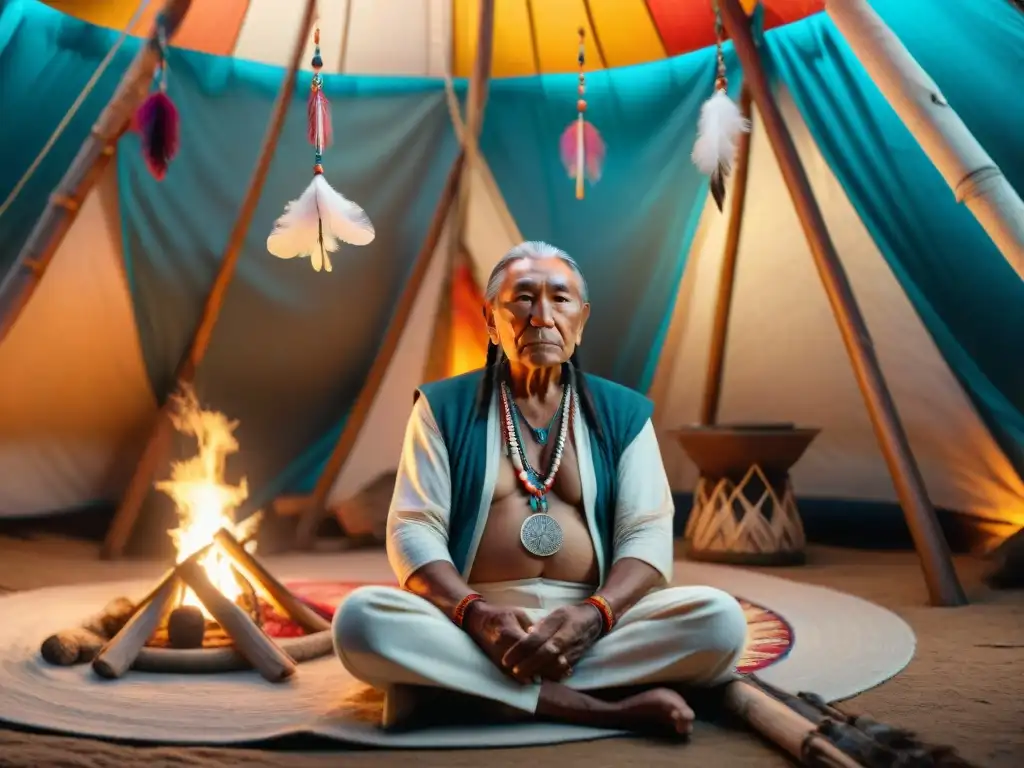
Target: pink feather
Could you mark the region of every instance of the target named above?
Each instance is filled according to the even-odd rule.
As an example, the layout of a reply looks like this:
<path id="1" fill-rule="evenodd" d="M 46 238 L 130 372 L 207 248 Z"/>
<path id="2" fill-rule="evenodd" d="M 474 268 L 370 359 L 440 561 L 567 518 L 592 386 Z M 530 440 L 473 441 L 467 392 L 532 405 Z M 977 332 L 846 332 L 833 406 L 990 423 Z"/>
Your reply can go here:
<path id="1" fill-rule="evenodd" d="M 583 131 L 584 159 L 586 177 L 592 183 L 599 181 L 601 177 L 606 154 L 606 146 L 599 132 L 590 122 L 584 121 Z M 576 120 L 565 129 L 560 139 L 560 153 L 562 162 L 569 176 L 575 178 L 577 171 L 576 167 L 578 152 L 577 138 L 578 133 Z"/>
<path id="2" fill-rule="evenodd" d="M 315 147 L 317 146 L 318 110 L 320 115 L 320 126 L 322 130 L 320 149 L 325 149 L 333 142 L 333 132 L 329 102 L 321 89 L 318 89 L 311 91 L 308 101 L 308 140 Z"/>
<path id="3" fill-rule="evenodd" d="M 151 174 L 158 180 L 162 180 L 166 175 L 170 161 L 176 156 L 179 146 L 180 137 L 179 114 L 172 100 L 161 90 L 150 94 L 136 112 L 133 121 L 135 130 L 140 134 L 144 159 Z"/>

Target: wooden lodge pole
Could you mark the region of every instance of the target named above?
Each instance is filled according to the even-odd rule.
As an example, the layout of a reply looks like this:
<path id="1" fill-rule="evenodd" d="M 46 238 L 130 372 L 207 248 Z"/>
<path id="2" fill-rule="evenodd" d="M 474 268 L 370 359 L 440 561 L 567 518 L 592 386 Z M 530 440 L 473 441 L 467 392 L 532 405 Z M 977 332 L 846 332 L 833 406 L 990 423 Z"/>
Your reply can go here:
<path id="1" fill-rule="evenodd" d="M 327 499 L 341 469 L 349 457 L 381 386 L 412 312 L 415 301 L 423 284 L 450 210 L 460 178 L 465 168 L 465 152 L 460 152 L 450 170 L 423 243 L 414 261 L 410 275 L 403 288 L 383 340 L 358 397 L 350 410 L 341 434 L 325 465 L 312 493 L 302 506 L 295 538 L 296 548 L 307 550 L 313 548 L 317 527 L 325 514 Z"/>
<path id="2" fill-rule="evenodd" d="M 74 222 L 81 207 L 103 173 L 114 154 L 117 142 L 129 127 L 134 113 L 148 95 L 160 56 L 158 41 L 160 28 L 155 22 L 146 43 L 139 51 L 54 192 L 7 274 L 0 283 L 0 345 L 13 327 L 34 294 L 54 256 Z M 191 0 L 165 0 L 163 7 L 164 30 L 168 41 L 174 35 L 190 8 Z"/>
<path id="3" fill-rule="evenodd" d="M 316 11 L 316 0 L 306 0 L 303 18 L 297 34 L 288 68 L 283 77 L 257 162 L 223 256 L 189 347 L 175 370 L 175 389 L 191 384 L 207 349 L 257 205 L 262 192 L 294 92 L 295 81 Z M 158 466 L 165 459 L 172 434 L 170 416 L 172 404 L 166 393 L 146 445 L 107 533 L 101 554 L 106 558 L 120 557 L 125 549 Z"/>
<path id="4" fill-rule="evenodd" d="M 318 525 L 325 516 L 328 496 L 353 449 L 396 350 L 450 215 L 449 237 L 446 269 L 425 372 L 428 380 L 447 375 L 451 359 L 451 328 L 452 316 L 451 297 L 454 272 L 459 262 L 466 211 L 468 187 L 477 152 L 477 143 L 489 83 L 493 50 L 495 0 L 481 0 L 476 56 L 468 90 L 466 123 L 464 129 L 454 126 L 460 134 L 462 150 L 451 170 L 421 249 L 417 256 L 412 273 L 404 288 L 380 349 L 357 399 L 350 412 L 338 442 L 328 460 L 307 503 L 302 509 L 295 537 L 297 549 L 308 550 L 313 547 Z"/>
<path id="5" fill-rule="evenodd" d="M 748 183 L 753 124 L 751 130 L 740 135 L 737 151 L 737 167 L 731 190 L 731 205 L 727 236 L 720 273 L 706 377 L 699 422 L 703 425 L 714 425 L 717 421 L 723 377 L 725 350 L 727 342 L 729 318 L 734 290 L 736 271 Z M 744 117 L 750 118 L 752 110 L 750 90 L 744 82 L 740 98 L 740 108 Z"/>
<path id="6" fill-rule="evenodd" d="M 825 3 L 827 12 L 873 81 L 955 194 L 956 200 L 966 206 L 1020 277 L 1024 280 L 1024 202 L 997 165 L 942 95 L 940 90 L 895 34 L 865 0 L 829 0 Z"/>
<path id="7" fill-rule="evenodd" d="M 461 176 L 453 205 L 448 236 L 445 273 L 443 278 L 438 309 L 435 319 L 425 371 L 425 380 L 430 381 L 450 375 L 453 357 L 452 334 L 453 315 L 452 296 L 455 275 L 464 258 L 463 238 L 468 214 L 470 187 L 474 174 L 478 169 L 478 140 L 482 125 L 492 67 L 495 11 L 495 0 L 481 0 L 476 53 L 468 87 L 465 122 L 463 126 L 455 125 L 465 156 L 466 170 Z M 456 102 L 453 118 L 458 115 Z"/>
<path id="8" fill-rule="evenodd" d="M 749 26 L 749 20 L 738 0 L 718 0 L 724 26 L 733 42 L 753 98 L 799 217 L 821 280 L 831 306 L 882 452 L 884 456 L 922 565 L 931 603 L 942 606 L 959 606 L 967 602 L 952 563 L 951 556 L 880 367 L 868 329 L 841 261 L 832 242 L 794 143 L 773 95 Z"/>

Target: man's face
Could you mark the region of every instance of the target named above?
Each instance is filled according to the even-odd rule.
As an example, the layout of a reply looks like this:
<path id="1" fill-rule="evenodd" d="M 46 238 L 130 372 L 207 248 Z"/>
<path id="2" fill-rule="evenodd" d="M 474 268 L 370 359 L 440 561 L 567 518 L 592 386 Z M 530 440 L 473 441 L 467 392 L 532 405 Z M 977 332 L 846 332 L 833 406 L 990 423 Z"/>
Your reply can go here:
<path id="1" fill-rule="evenodd" d="M 583 329 L 589 315 L 589 305 L 582 300 L 580 280 L 572 268 L 560 258 L 520 259 L 512 262 L 506 270 L 504 280 L 493 306 L 486 309 L 488 332 L 492 342 L 499 345 L 511 362 L 534 368 L 553 366 L 566 362 L 582 339 Z"/>

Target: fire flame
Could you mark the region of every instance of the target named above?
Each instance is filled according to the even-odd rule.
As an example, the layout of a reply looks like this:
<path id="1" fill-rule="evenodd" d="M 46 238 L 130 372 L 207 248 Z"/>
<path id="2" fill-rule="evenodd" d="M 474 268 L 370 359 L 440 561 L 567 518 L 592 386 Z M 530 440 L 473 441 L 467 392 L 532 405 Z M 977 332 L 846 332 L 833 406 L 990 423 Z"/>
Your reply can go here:
<path id="1" fill-rule="evenodd" d="M 233 433 L 239 422 L 228 420 L 224 414 L 201 409 L 193 389 L 187 388 L 175 398 L 171 419 L 174 426 L 180 433 L 196 437 L 199 452 L 189 460 L 171 463 L 171 480 L 158 482 L 155 488 L 168 494 L 175 502 L 180 525 L 169 533 L 176 546 L 176 561 L 180 563 L 211 542 L 219 529 L 224 528 L 240 539 L 244 538 L 249 526 L 234 522 L 234 511 L 248 496 L 247 480 L 243 477 L 239 485 L 232 486 L 224 482 L 226 456 L 238 451 L 239 445 Z M 215 546 L 201 558 L 200 563 L 211 582 L 224 596 L 233 601 L 242 596 L 242 587 L 237 579 L 230 560 L 219 547 Z M 199 607 L 207 618 L 212 618 L 195 593 L 189 588 L 182 597 L 181 604 Z"/>

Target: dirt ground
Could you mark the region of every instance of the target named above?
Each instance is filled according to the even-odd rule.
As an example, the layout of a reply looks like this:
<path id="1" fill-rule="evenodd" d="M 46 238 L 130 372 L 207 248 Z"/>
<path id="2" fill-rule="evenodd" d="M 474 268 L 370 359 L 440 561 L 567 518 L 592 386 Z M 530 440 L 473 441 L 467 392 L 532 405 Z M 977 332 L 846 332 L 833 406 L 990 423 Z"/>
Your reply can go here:
<path id="1" fill-rule="evenodd" d="M 916 557 L 907 552 L 872 552 L 812 547 L 808 566 L 771 570 L 777 575 L 854 594 L 894 610 L 912 626 L 918 637 L 917 654 L 907 669 L 891 681 L 844 703 L 844 708 L 917 732 L 926 741 L 955 746 L 964 757 L 983 768 L 1018 768 L 1024 764 L 1024 592 L 991 592 L 980 583 L 984 563 L 970 557 L 957 557 L 957 569 L 972 602 L 968 607 L 952 609 L 930 608 Z M 514 750 L 407 752 L 346 750 L 321 742 L 304 741 L 245 748 L 142 747 L 0 729 L 0 766 L 24 768 L 74 767 L 79 768 L 228 768 L 328 768 L 343 764 L 348 768 L 377 768 L 412 764 L 426 768 L 511 768 L 524 765 L 593 768 L 608 766 L 677 767 L 682 764 L 733 768 L 786 766 L 794 763 L 752 734 L 700 722 L 690 743 L 681 747 L 632 738 Z M 0 592 L 99 578 L 131 578 L 138 573 L 137 565 L 90 562 L 85 543 L 46 539 L 23 541 L 0 537 Z"/>

